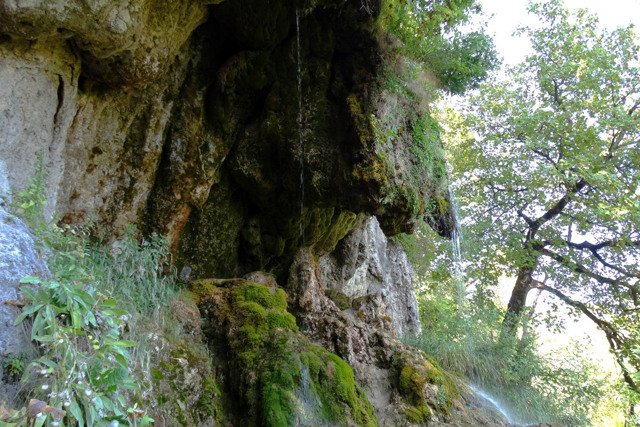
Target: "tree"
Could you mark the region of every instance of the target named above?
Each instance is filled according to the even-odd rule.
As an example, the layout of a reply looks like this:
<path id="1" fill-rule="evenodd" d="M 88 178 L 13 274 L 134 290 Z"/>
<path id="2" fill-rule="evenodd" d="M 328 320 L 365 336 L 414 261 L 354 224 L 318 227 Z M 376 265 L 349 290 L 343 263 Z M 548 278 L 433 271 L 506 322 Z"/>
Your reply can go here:
<path id="1" fill-rule="evenodd" d="M 467 89 L 476 88 L 487 78 L 489 72 L 497 67 L 499 63 L 493 42 L 483 31 L 463 32 L 458 28 L 463 24 L 468 24 L 470 16 L 482 12 L 477 0 L 393 0 L 385 3 L 382 16 L 382 25 L 402 42 L 404 55 L 424 65 L 436 79 L 441 87 L 452 93 L 461 94 Z"/>
<path id="2" fill-rule="evenodd" d="M 534 288 L 552 294 L 575 311 L 586 315 L 604 332 L 629 387 L 638 394 L 640 388 L 635 374 L 640 370 L 640 356 L 633 351 L 639 340 L 637 326 L 640 316 L 640 70 L 638 61 L 639 43 L 632 27 L 608 31 L 599 29 L 597 19 L 581 9 L 571 15 L 558 0 L 530 5 L 530 12 L 539 15 L 540 25 L 535 28 L 523 28 L 519 32 L 531 40 L 534 51 L 521 65 L 506 69 L 506 76 L 483 85 L 466 114 L 466 123 L 472 131 L 465 133 L 450 123 L 448 128 L 458 135 L 451 144 L 453 169 L 468 225 L 481 241 L 474 263 L 495 276 L 497 271 L 516 275 L 502 330 L 505 337 L 516 337 L 518 329 L 518 317 L 524 313 L 528 293 Z"/>

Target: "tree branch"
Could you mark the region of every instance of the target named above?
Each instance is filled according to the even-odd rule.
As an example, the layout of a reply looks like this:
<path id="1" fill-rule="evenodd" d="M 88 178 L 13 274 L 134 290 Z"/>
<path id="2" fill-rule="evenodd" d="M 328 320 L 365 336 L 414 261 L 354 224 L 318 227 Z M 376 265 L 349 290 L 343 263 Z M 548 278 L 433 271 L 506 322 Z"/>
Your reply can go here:
<path id="1" fill-rule="evenodd" d="M 616 356 L 616 360 L 622 371 L 624 379 L 628 386 L 637 393 L 640 393 L 640 389 L 634 380 L 633 377 L 626 366 L 620 351 L 623 347 L 625 338 L 620 336 L 617 329 L 610 323 L 600 318 L 594 313 L 582 302 L 574 300 L 560 291 L 536 280 L 532 287 L 546 291 L 554 295 L 568 305 L 578 309 L 587 317 L 595 323 L 605 334 L 611 349 Z"/>
<path id="2" fill-rule="evenodd" d="M 561 198 L 548 210 L 540 217 L 533 221 L 529 228 L 529 233 L 527 237 L 528 240 L 532 240 L 539 229 L 544 223 L 559 215 L 570 201 L 573 196 L 587 186 L 587 181 L 583 178 L 581 178 L 571 186 L 568 189 L 567 193 Z"/>
<path id="3" fill-rule="evenodd" d="M 606 283 L 612 285 L 624 285 L 620 280 L 607 277 L 591 271 L 582 265 L 572 261 L 565 256 L 556 253 L 546 248 L 542 248 L 538 250 L 540 254 L 548 257 L 558 262 L 562 265 L 578 273 L 583 274 L 587 276 L 596 280 L 601 283 Z"/>
<path id="4" fill-rule="evenodd" d="M 618 238 L 594 244 L 584 240 L 582 243 L 575 243 L 570 241 L 566 241 L 567 246 L 579 250 L 589 250 L 595 258 L 604 266 L 613 270 L 627 277 L 640 277 L 640 274 L 635 274 L 620 267 L 614 266 L 603 258 L 598 252 L 601 249 L 608 247 L 613 247 L 625 240 Z M 640 246 L 640 241 L 631 241 L 625 243 L 635 246 Z"/>

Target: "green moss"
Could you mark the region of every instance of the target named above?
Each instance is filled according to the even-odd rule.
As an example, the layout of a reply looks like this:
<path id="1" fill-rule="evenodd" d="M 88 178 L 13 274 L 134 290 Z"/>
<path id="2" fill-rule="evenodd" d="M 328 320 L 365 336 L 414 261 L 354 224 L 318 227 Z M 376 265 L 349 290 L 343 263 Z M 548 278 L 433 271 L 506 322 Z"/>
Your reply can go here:
<path id="1" fill-rule="evenodd" d="M 325 295 L 330 299 L 342 310 L 346 310 L 352 306 L 352 300 L 346 295 L 342 292 L 336 289 L 329 289 L 325 291 Z"/>
<path id="2" fill-rule="evenodd" d="M 243 285 L 235 287 L 233 293 L 238 303 L 246 301 L 250 302 L 254 302 L 262 306 L 266 309 L 271 309 L 286 310 L 287 305 L 286 300 L 286 293 L 281 289 L 271 288 L 267 286 L 249 282 Z"/>
<path id="3" fill-rule="evenodd" d="M 229 384 L 242 399 L 238 411 L 244 415 L 239 424 L 252 425 L 284 426 L 302 424 L 359 425 L 368 426 L 377 425 L 373 410 L 361 389 L 356 385 L 352 369 L 340 358 L 313 344 L 299 332 L 293 316 L 286 311 L 286 293 L 281 289 L 239 280 L 229 288 L 217 288 L 211 292 L 216 296 L 201 299 L 201 311 L 214 314 L 204 329 L 215 333 L 208 338 L 213 341 L 226 340 L 231 353 L 231 369 Z"/>
<path id="4" fill-rule="evenodd" d="M 375 132 L 371 122 L 371 111 L 367 114 L 364 110 L 356 94 L 352 93 L 347 96 L 346 100 L 349 112 L 355 126 L 362 145 L 366 145 L 371 141 L 373 141 Z"/>
<path id="5" fill-rule="evenodd" d="M 220 396 L 221 396 L 221 392 L 216 382 L 212 378 L 205 377 L 203 380 L 203 391 L 201 397 L 196 403 L 195 408 L 200 411 L 208 414 L 218 419 L 223 412 Z"/>
<path id="6" fill-rule="evenodd" d="M 442 370 L 434 360 L 421 352 L 413 353 L 407 351 L 394 355 L 393 363 L 398 373 L 398 389 L 406 404 L 405 415 L 415 423 L 424 423 L 428 421 L 435 410 L 440 413 L 448 414 L 454 399 L 459 398 L 459 391 L 448 374 Z M 424 392 L 428 383 L 437 389 L 437 393 L 434 399 L 428 400 Z"/>
<path id="7" fill-rule="evenodd" d="M 289 313 L 271 312 L 267 316 L 267 322 L 270 330 L 278 327 L 290 329 L 296 331 L 298 330 L 294 316 Z"/>
<path id="8" fill-rule="evenodd" d="M 334 249 L 338 242 L 352 230 L 356 222 L 357 218 L 356 214 L 346 211 L 337 211 L 333 208 L 329 208 L 321 209 L 317 208 L 311 210 L 311 221 L 312 227 L 307 234 L 310 240 L 313 244 L 314 253 L 317 255 L 322 255 L 330 252 Z"/>
<path id="9" fill-rule="evenodd" d="M 196 304 L 200 304 L 202 300 L 207 298 L 214 294 L 218 288 L 226 283 L 232 282 L 232 280 L 210 279 L 200 279 L 202 280 L 197 280 L 189 284 L 189 288 L 188 291 L 193 300 Z"/>

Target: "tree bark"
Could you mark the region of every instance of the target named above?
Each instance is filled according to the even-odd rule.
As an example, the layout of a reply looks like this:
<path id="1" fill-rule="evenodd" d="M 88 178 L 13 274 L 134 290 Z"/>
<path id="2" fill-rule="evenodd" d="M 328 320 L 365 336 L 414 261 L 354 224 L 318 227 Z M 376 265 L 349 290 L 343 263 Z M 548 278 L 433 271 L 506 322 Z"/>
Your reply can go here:
<path id="1" fill-rule="evenodd" d="M 506 338 L 515 338 L 519 317 L 522 313 L 525 306 L 528 293 L 533 288 L 533 267 L 521 267 L 518 274 L 515 285 L 514 285 L 503 322 L 503 325 L 501 333 L 501 339 Z"/>

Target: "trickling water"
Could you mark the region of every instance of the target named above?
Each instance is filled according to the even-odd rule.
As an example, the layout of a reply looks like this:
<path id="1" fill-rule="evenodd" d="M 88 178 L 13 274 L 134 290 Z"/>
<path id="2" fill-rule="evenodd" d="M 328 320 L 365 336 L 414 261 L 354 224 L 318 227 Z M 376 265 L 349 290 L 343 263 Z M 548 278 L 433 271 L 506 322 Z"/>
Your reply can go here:
<path id="1" fill-rule="evenodd" d="M 456 288 L 458 306 L 461 310 L 465 310 L 466 304 L 466 289 L 465 266 L 464 260 L 461 247 L 461 225 L 458 208 L 451 188 L 449 188 L 449 196 L 452 214 L 453 216 L 453 228 L 451 237 L 453 258 L 454 280 Z M 466 312 L 463 313 L 466 318 Z"/>
<path id="2" fill-rule="evenodd" d="M 461 223 L 458 209 L 453 192 L 449 188 L 449 195 L 454 226 L 451 237 L 452 244 L 454 279 L 456 288 L 457 300 L 458 307 L 463 320 L 464 329 L 470 346 L 473 346 L 474 338 L 469 326 L 470 317 L 468 309 L 465 269 L 465 261 L 462 250 Z M 471 385 L 471 389 L 486 402 L 485 406 L 490 406 L 502 414 L 509 423 L 514 424 L 515 422 L 502 405 L 494 398 L 482 390 L 475 386 Z"/>
<path id="3" fill-rule="evenodd" d="M 303 133 L 303 121 L 302 98 L 302 78 L 301 69 L 302 63 L 301 54 L 300 31 L 300 18 L 299 9 L 296 8 L 296 30 L 297 52 L 297 77 L 298 99 L 298 120 L 299 154 L 300 162 L 299 166 L 300 172 L 300 215 L 301 219 L 300 224 L 300 234 L 303 246 L 305 241 L 304 228 L 302 219 L 304 214 L 304 199 L 305 195 L 304 174 L 304 165 L 305 149 Z"/>
<path id="4" fill-rule="evenodd" d="M 504 407 L 494 398 L 482 390 L 472 385 L 469 387 L 479 396 L 490 404 L 495 409 L 503 415 L 510 424 L 515 424 L 516 422 L 508 413 Z"/>

